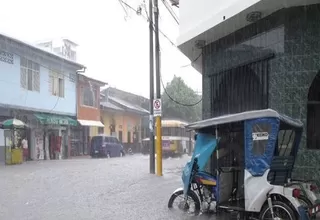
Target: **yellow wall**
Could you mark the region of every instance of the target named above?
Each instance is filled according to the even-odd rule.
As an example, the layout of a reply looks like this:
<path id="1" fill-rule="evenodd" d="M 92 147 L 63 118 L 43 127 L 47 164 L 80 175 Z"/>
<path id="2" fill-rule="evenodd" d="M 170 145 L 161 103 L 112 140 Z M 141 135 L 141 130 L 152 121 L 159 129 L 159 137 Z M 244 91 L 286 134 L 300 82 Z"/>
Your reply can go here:
<path id="1" fill-rule="evenodd" d="M 89 133 L 90 137 L 97 136 L 98 134 L 98 127 L 95 127 L 91 126 L 89 130 Z"/>
<path id="2" fill-rule="evenodd" d="M 117 138 L 120 130 L 121 132 L 122 130 L 122 142 L 124 143 L 128 143 L 127 139 L 128 125 L 131 124 L 131 143 L 133 143 L 133 127 L 138 125 L 140 129 L 141 125 L 141 117 L 138 115 L 130 114 L 121 112 L 113 113 L 115 112 L 110 112 L 103 110 L 105 111 L 101 111 L 101 117 L 102 115 L 104 126 L 105 124 L 104 130 L 104 134 L 109 135 L 111 135 L 109 127 L 111 123 L 112 117 L 114 118 L 116 127 L 115 127 Z"/>

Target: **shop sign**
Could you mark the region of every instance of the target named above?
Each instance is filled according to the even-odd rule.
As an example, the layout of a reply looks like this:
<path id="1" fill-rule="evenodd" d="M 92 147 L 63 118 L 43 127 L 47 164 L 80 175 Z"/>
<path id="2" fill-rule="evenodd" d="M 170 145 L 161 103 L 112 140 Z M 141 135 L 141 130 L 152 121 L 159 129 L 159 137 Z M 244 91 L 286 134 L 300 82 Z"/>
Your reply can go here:
<path id="1" fill-rule="evenodd" d="M 50 118 L 49 118 L 46 120 L 47 125 L 48 124 L 57 125 L 68 125 L 69 123 L 67 119 Z"/>

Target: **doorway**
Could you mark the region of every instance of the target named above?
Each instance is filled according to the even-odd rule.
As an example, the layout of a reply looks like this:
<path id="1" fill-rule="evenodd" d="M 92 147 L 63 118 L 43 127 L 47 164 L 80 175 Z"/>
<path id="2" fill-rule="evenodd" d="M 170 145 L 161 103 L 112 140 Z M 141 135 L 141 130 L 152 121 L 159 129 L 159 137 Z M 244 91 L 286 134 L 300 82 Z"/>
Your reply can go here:
<path id="1" fill-rule="evenodd" d="M 118 131 L 118 138 L 121 143 L 122 143 L 123 139 L 122 135 L 122 131 Z"/>
<path id="2" fill-rule="evenodd" d="M 130 144 L 131 142 L 131 132 L 129 130 L 127 133 L 127 143 Z"/>

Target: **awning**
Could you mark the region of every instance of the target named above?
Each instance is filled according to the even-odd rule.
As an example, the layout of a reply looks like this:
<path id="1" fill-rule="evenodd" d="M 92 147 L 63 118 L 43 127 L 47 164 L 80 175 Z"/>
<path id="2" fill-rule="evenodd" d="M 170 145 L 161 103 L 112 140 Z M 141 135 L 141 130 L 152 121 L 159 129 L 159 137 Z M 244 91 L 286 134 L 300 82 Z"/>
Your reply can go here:
<path id="1" fill-rule="evenodd" d="M 104 124 L 103 123 L 99 121 L 87 120 L 79 120 L 77 121 L 81 124 L 79 125 L 85 126 L 89 126 L 100 127 L 104 127 Z"/>
<path id="2" fill-rule="evenodd" d="M 78 125 L 77 121 L 67 116 L 57 115 L 42 113 L 36 113 L 34 115 L 41 124 L 48 125 L 65 125 L 76 126 Z"/>

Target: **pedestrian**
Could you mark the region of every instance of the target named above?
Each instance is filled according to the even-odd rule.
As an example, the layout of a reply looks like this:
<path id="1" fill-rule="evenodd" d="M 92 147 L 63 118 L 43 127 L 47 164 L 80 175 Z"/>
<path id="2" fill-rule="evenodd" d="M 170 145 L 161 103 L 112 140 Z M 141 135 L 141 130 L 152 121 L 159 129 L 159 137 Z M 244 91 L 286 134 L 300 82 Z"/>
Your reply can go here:
<path id="1" fill-rule="evenodd" d="M 23 158 L 25 162 L 28 158 L 29 152 L 28 146 L 28 142 L 26 137 L 25 136 L 22 140 L 21 145 L 22 143 L 23 153 Z"/>

